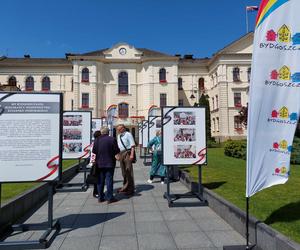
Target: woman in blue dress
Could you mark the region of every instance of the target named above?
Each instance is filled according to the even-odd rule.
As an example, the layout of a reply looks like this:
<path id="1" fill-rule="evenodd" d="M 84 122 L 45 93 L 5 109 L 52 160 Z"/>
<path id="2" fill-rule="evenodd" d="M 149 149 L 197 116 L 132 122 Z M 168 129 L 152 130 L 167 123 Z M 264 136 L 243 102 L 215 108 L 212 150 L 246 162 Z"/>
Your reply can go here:
<path id="1" fill-rule="evenodd" d="M 151 183 L 153 183 L 153 180 L 155 176 L 159 176 L 161 179 L 161 183 L 164 184 L 164 180 L 166 175 L 166 169 L 164 165 L 162 164 L 162 160 L 161 141 L 161 131 L 157 131 L 156 134 L 156 136 L 151 140 L 149 142 L 147 146 L 149 149 L 153 149 L 152 166 L 151 165 L 150 175 L 150 179 L 146 182 Z"/>

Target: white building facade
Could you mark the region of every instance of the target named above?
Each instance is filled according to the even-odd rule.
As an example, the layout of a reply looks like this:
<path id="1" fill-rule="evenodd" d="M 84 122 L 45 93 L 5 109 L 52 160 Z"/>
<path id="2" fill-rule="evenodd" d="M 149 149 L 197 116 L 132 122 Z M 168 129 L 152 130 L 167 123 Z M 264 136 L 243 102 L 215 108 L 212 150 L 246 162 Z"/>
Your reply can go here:
<path id="1" fill-rule="evenodd" d="M 223 140 L 245 137 L 246 131 L 236 117 L 241 106 L 246 106 L 248 99 L 248 93 L 253 34 L 250 33 L 216 53 L 212 58 L 196 59 L 191 55 L 186 55 L 182 57 L 178 55 L 172 56 L 159 52 L 146 49 L 139 49 L 125 43 L 120 43 L 110 48 L 83 54 L 66 54 L 66 58 L 31 58 L 27 56 L 23 58 L 14 58 L 0 57 L 0 89 L 6 86 L 16 86 L 23 91 L 41 91 L 62 92 L 64 96 L 64 110 L 91 110 L 94 118 L 105 117 L 108 108 L 113 105 L 117 105 L 118 113 L 117 123 L 123 123 L 133 129 L 134 134 L 137 122 L 147 118 L 149 110 L 153 107 L 172 106 L 193 106 L 203 93 L 209 96 L 211 115 L 211 123 L 212 135 L 218 139 Z"/>

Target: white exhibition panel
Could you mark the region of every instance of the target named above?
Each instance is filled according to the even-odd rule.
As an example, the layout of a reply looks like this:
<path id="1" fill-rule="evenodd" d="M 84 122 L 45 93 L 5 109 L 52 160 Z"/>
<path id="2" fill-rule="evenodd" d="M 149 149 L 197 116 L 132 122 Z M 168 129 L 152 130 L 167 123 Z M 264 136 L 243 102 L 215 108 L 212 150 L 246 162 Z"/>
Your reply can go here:
<path id="1" fill-rule="evenodd" d="M 162 112 L 163 116 L 163 132 L 162 136 L 163 148 L 163 164 L 168 165 L 199 165 L 206 164 L 206 143 L 205 120 L 205 108 L 197 107 L 164 107 Z"/>
<path id="2" fill-rule="evenodd" d="M 94 134 L 96 131 L 101 129 L 102 125 L 102 119 L 100 118 L 93 118 L 92 121 L 92 141 L 94 141 Z"/>
<path id="3" fill-rule="evenodd" d="M 156 135 L 156 132 L 160 130 L 161 130 L 161 117 L 159 116 L 153 117 L 149 116 L 149 123 L 148 130 L 149 128 L 149 133 L 148 135 L 149 141 L 153 139 Z"/>
<path id="4" fill-rule="evenodd" d="M 146 148 L 148 144 L 148 122 L 147 120 L 143 120 L 142 123 L 142 147 Z"/>
<path id="5" fill-rule="evenodd" d="M 62 98 L 61 94 L 35 93 L 21 93 L 7 92 L 5 93 L 0 93 L 0 182 L 16 182 L 39 181 L 51 181 L 57 179 L 59 175 L 59 169 L 61 161 L 60 156 L 60 150 L 61 140 L 60 136 L 61 124 L 60 125 L 61 115 Z"/>
<path id="6" fill-rule="evenodd" d="M 90 111 L 65 111 L 63 114 L 63 159 L 74 159 L 87 158 L 89 157 L 91 141 L 91 122 L 92 120 Z"/>

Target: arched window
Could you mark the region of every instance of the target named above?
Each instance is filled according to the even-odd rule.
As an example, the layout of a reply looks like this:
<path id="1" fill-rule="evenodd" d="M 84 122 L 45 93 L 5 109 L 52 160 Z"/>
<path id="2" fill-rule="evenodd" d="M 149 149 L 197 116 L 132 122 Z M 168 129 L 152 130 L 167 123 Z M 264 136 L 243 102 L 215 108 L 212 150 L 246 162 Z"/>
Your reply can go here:
<path id="1" fill-rule="evenodd" d="M 16 86 L 17 85 L 17 81 L 15 76 L 11 76 L 8 80 L 8 85 L 12 86 Z"/>
<path id="2" fill-rule="evenodd" d="M 47 76 L 45 76 L 42 80 L 42 91 L 50 91 L 50 78 Z"/>
<path id="3" fill-rule="evenodd" d="M 161 83 L 165 83 L 166 81 L 166 69 L 165 68 L 161 68 L 159 71 L 159 82 Z"/>
<path id="4" fill-rule="evenodd" d="M 126 103 L 120 103 L 118 106 L 118 116 L 121 118 L 127 118 L 129 115 L 128 104 Z"/>
<path id="5" fill-rule="evenodd" d="M 198 83 L 198 89 L 201 91 L 203 91 L 205 87 L 204 86 L 204 78 L 199 78 Z"/>
<path id="6" fill-rule="evenodd" d="M 233 70 L 233 81 L 235 82 L 240 81 L 240 69 L 237 67 L 236 66 Z"/>
<path id="7" fill-rule="evenodd" d="M 26 78 L 25 83 L 25 91 L 33 91 L 34 89 L 34 78 L 31 76 L 30 76 Z"/>
<path id="8" fill-rule="evenodd" d="M 178 90 L 183 90 L 182 82 L 183 82 L 181 77 L 179 77 L 178 80 Z"/>
<path id="9" fill-rule="evenodd" d="M 251 67 L 249 67 L 247 71 L 248 82 L 250 82 L 251 74 Z"/>
<path id="10" fill-rule="evenodd" d="M 121 94 L 128 94 L 128 76 L 127 72 L 120 72 L 118 76 L 118 93 Z"/>
<path id="11" fill-rule="evenodd" d="M 89 82 L 89 69 L 87 68 L 83 68 L 82 71 L 82 82 Z"/>

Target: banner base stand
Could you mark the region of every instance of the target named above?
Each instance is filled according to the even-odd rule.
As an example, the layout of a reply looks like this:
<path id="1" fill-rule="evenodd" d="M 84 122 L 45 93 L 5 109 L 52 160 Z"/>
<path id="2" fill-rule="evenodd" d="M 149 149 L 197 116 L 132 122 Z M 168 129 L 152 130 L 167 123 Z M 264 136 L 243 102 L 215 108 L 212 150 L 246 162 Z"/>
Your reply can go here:
<path id="1" fill-rule="evenodd" d="M 223 250 L 249 250 L 254 249 L 255 245 L 251 245 L 247 247 L 246 245 L 233 245 L 231 246 L 223 246 Z"/>
<path id="2" fill-rule="evenodd" d="M 48 219 L 47 223 L 33 224 L 22 224 L 12 225 L 10 228 L 11 233 L 16 232 L 37 231 L 47 229 L 42 235 L 39 240 L 19 241 L 0 241 L 0 250 L 13 249 L 19 250 L 20 249 L 35 249 L 48 248 L 51 244 L 60 231 L 61 227 L 59 220 L 53 220 L 53 194 L 54 188 L 53 183 L 49 183 L 48 192 Z"/>
<path id="3" fill-rule="evenodd" d="M 201 165 L 199 165 L 198 168 L 198 192 L 190 192 L 183 194 L 171 194 L 170 191 L 170 167 L 172 166 L 166 166 L 166 169 L 167 189 L 163 196 L 168 202 L 168 206 L 171 207 L 193 206 L 207 206 L 208 204 L 207 199 L 206 201 L 203 197 L 202 176 L 202 172 Z M 174 201 L 176 201 L 182 198 L 195 198 L 199 200 L 200 201 L 194 202 L 178 202 L 174 203 Z"/>
<path id="4" fill-rule="evenodd" d="M 185 206 L 190 207 L 194 207 L 207 206 L 208 204 L 207 200 L 203 199 L 199 194 L 190 193 L 182 194 L 169 194 L 166 192 L 165 192 L 163 197 L 168 200 L 168 206 L 171 207 L 183 207 Z M 187 202 L 178 202 L 179 199 L 181 199 L 182 198 L 194 198 L 198 199 L 198 201 L 192 202 L 191 201 Z M 176 200 L 177 202 L 175 202 Z"/>
<path id="5" fill-rule="evenodd" d="M 72 192 L 86 192 L 88 190 L 89 186 L 89 185 L 82 183 L 62 183 L 64 184 L 60 184 L 59 187 L 56 187 L 56 191 L 57 193 Z"/>

